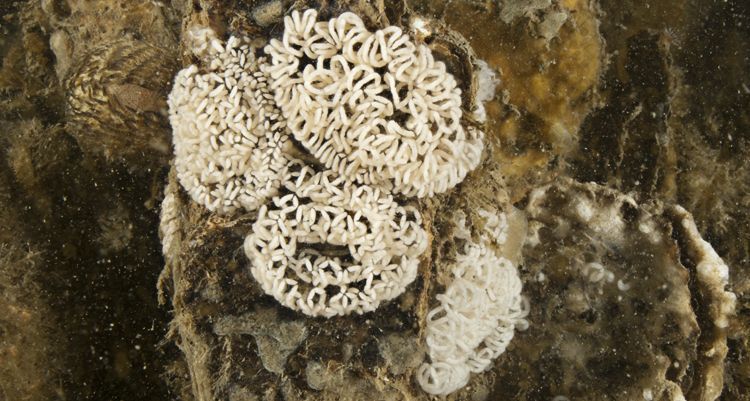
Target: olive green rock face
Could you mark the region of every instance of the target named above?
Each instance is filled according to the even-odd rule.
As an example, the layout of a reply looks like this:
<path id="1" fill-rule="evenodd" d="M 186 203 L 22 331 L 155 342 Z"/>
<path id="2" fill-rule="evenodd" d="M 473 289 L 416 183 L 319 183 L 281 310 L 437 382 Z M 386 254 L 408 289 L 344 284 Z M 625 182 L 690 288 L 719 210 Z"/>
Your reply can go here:
<path id="1" fill-rule="evenodd" d="M 428 400 L 414 373 L 427 358 L 426 317 L 453 279 L 451 266 L 464 243 L 457 236 L 456 215 L 463 214 L 473 236 L 486 224 L 479 209 L 498 209 L 508 214 L 509 237 L 501 253 L 517 265 L 530 306 L 528 330 L 516 332 L 507 351 L 447 400 L 686 400 L 691 401 L 750 400 L 750 213 L 750 57 L 750 7 L 745 1 L 681 0 L 334 1 L 240 0 L 184 0 L 137 2 L 122 0 L 28 0 L 0 5 L 0 384 L 1 400 Z M 199 61 L 187 50 L 189 28 L 208 25 L 223 38 L 242 33 L 262 43 L 281 34 L 283 15 L 310 7 L 318 8 L 322 19 L 353 10 L 373 29 L 397 24 L 428 45 L 459 81 L 466 123 L 483 127 L 485 150 L 481 164 L 454 190 L 417 202 L 429 240 L 416 279 L 402 295 L 371 313 L 323 319 L 296 314 L 265 295 L 250 273 L 242 245 L 257 216 L 252 213 L 218 217 L 191 201 L 168 171 L 172 150 L 165 103 L 175 71 Z M 484 62 L 497 80 L 494 96 L 484 104 L 486 122 L 475 121 L 476 96 L 487 82 L 478 75 Z"/>

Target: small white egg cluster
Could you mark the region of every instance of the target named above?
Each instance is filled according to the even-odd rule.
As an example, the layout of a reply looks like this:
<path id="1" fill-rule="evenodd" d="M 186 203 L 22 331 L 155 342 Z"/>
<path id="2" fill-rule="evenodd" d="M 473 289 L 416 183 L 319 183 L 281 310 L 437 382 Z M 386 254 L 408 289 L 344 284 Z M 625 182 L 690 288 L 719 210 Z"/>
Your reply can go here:
<path id="1" fill-rule="evenodd" d="M 281 40 L 272 40 L 265 50 L 271 62 L 262 69 L 270 75 L 276 102 L 284 113 L 290 130 L 294 137 L 328 168 L 354 182 L 377 186 L 410 196 L 423 197 L 446 191 L 462 181 L 468 172 L 478 165 L 483 147 L 483 132 L 473 127 L 464 128 L 461 122 L 461 92 L 454 77 L 446 69 L 444 63 L 435 60 L 430 49 L 424 45 L 416 45 L 401 28 L 394 25 L 371 33 L 359 17 L 349 12 L 327 21 L 317 21 L 317 11 L 310 9 L 301 14 L 297 10 L 285 19 L 285 29 Z"/>
<path id="2" fill-rule="evenodd" d="M 373 311 L 384 301 L 395 298 L 416 278 L 419 259 L 427 244 L 427 236 L 421 225 L 421 217 L 417 210 L 409 206 L 399 206 L 390 195 L 368 185 L 354 184 L 330 170 L 318 172 L 307 166 L 296 164 L 291 167 L 290 178 L 284 185 L 289 194 L 274 198 L 272 207 L 262 206 L 252 232 L 245 240 L 245 251 L 252 261 L 252 274 L 260 283 L 265 292 L 273 296 L 282 304 L 311 316 L 332 316 Z"/>
<path id="3" fill-rule="evenodd" d="M 489 369 L 493 360 L 503 353 L 512 339 L 516 327 L 523 329 L 528 325 L 524 318 L 528 312 L 528 306 L 521 296 L 521 283 L 516 267 L 508 260 L 497 255 L 492 248 L 492 244 L 502 244 L 507 236 L 507 223 L 504 215 L 480 210 L 479 215 L 488 218 L 478 243 L 472 240 L 465 225 L 465 216 L 460 212 L 457 216 L 457 232 L 466 242 L 464 252 L 458 255 L 452 270 L 454 278 L 444 293 L 437 296 L 440 305 L 427 314 L 426 341 L 430 362 L 422 364 L 417 371 L 417 380 L 426 392 L 436 395 L 446 395 L 466 386 L 471 373 L 478 373 Z"/>
<path id="4" fill-rule="evenodd" d="M 610 271 L 600 263 L 596 262 L 591 262 L 582 265 L 580 269 L 583 275 L 588 278 L 589 281 L 593 283 L 611 283 L 614 281 L 615 277 L 614 273 Z"/>
<path id="5" fill-rule="evenodd" d="M 178 180 L 194 200 L 214 212 L 228 214 L 240 209 L 255 210 L 276 194 L 285 173 L 287 161 L 282 149 L 287 139 L 284 123 L 269 91 L 266 77 L 260 70 L 247 40 L 232 37 L 224 44 L 204 28 L 193 35 L 194 53 L 207 59 L 205 71 L 193 65 L 178 73 L 168 100 L 172 127 L 176 169 Z"/>
<path id="6" fill-rule="evenodd" d="M 485 235 L 492 239 L 496 244 L 503 244 L 506 242 L 508 235 L 508 223 L 506 214 L 489 211 L 485 209 L 478 209 L 477 213 L 484 221 L 484 227 Z M 462 218 L 459 214 L 458 224 L 465 226 L 465 217 Z"/>

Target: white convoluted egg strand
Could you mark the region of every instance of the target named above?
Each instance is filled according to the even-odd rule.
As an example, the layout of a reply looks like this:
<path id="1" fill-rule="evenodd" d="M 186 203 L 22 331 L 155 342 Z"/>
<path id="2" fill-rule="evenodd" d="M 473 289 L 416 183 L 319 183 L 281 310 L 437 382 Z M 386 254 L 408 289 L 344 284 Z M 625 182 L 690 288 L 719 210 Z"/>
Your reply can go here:
<path id="1" fill-rule="evenodd" d="M 504 215 L 480 209 L 479 215 L 487 219 L 484 231 L 480 236 L 479 242 L 472 241 L 463 213 L 457 213 L 457 231 L 459 238 L 466 240 L 465 249 L 458 256 L 452 268 L 454 279 L 448 286 L 445 292 L 436 297 L 441 304 L 427 314 L 426 341 L 430 362 L 422 364 L 417 371 L 417 380 L 426 392 L 437 395 L 447 395 L 463 387 L 468 383 L 471 373 L 479 373 L 490 368 L 493 360 L 503 353 L 512 339 L 516 328 L 524 329 L 528 324 L 524 318 L 528 312 L 528 306 L 521 295 L 522 284 L 515 266 L 507 259 L 497 255 L 491 246 L 506 241 L 508 226 Z"/>
<path id="2" fill-rule="evenodd" d="M 288 194 L 274 198 L 273 206 L 261 208 L 252 232 L 245 240 L 245 252 L 252 261 L 251 272 L 266 293 L 273 296 L 283 305 L 311 316 L 333 316 L 374 311 L 381 302 L 398 297 L 416 277 L 419 260 L 427 245 L 427 236 L 421 225 L 421 216 L 415 208 L 408 206 L 399 206 L 390 195 L 368 185 L 355 185 L 329 170 L 318 172 L 300 163 L 292 165 L 290 174 L 285 186 Z"/>
<path id="3" fill-rule="evenodd" d="M 328 21 L 317 21 L 316 10 L 308 10 L 301 14 L 297 10 L 285 18 L 285 29 L 281 40 L 272 40 L 265 50 L 271 60 L 263 68 L 271 78 L 276 102 L 284 113 L 293 136 L 328 168 L 353 181 L 382 187 L 409 196 L 423 197 L 446 191 L 462 181 L 468 172 L 476 167 L 481 158 L 483 133 L 475 128 L 462 126 L 461 92 L 455 79 L 442 62 L 436 61 L 427 45 L 415 45 L 406 33 L 394 25 L 371 33 L 359 17 L 349 12 Z"/>
<path id="4" fill-rule="evenodd" d="M 217 213 L 226 214 L 242 209 L 254 211 L 278 192 L 287 162 L 282 148 L 287 140 L 284 121 L 268 90 L 267 77 L 257 67 L 258 63 L 247 40 L 232 37 L 224 44 L 208 31 L 200 30 L 192 36 L 196 54 L 209 55 L 204 70 L 192 65 L 178 73 L 168 100 L 172 128 L 177 178 L 194 201 Z"/>

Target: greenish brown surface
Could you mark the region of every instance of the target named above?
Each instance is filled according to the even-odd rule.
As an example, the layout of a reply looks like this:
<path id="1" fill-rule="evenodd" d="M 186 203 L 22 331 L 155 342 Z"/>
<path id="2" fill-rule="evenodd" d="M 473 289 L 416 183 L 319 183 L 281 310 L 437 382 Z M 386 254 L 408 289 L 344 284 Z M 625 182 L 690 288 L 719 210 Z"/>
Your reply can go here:
<path id="1" fill-rule="evenodd" d="M 445 266 L 455 254 L 451 213 L 464 209 L 473 225 L 483 224 L 471 211 L 489 206 L 516 213 L 520 270 L 531 306 L 530 329 L 519 333 L 489 373 L 474 376 L 468 387 L 447 398 L 458 400 L 549 400 L 560 394 L 575 400 L 642 400 L 648 388 L 656 400 L 670 400 L 680 391 L 688 401 L 750 399 L 750 5 L 747 1 L 679 0 L 654 1 L 570 0 L 245 1 L 191 0 L 136 2 L 121 0 L 32 0 L 0 3 L 0 390 L 0 400 L 248 400 L 429 399 L 412 377 L 424 354 L 424 317 L 449 275 Z M 498 72 L 497 97 L 487 103 L 485 162 L 454 191 L 420 203 L 433 240 L 417 279 L 403 296 L 368 315 L 313 320 L 280 307 L 254 284 L 241 248 L 253 215 L 219 219 L 194 204 L 173 184 L 171 188 L 180 201 L 181 241 L 166 265 L 158 235 L 159 207 L 169 175 L 169 132 L 164 105 L 174 71 L 193 62 L 183 47 L 183 32 L 193 23 L 209 24 L 224 35 L 239 32 L 265 38 L 279 35 L 281 14 L 313 5 L 329 16 L 351 8 L 373 27 L 391 24 L 407 26 L 411 17 L 427 18 L 434 34 L 429 43 L 459 77 L 470 109 L 472 57 L 483 59 Z M 709 318 L 713 298 L 696 280 L 690 243 L 677 225 L 674 204 L 691 212 L 703 238 L 711 244 L 731 269 L 729 289 L 737 295 L 736 312 L 727 329 L 716 329 Z M 574 212 L 576 200 L 587 199 L 597 214 L 611 211 L 626 227 L 613 239 Z M 613 283 L 590 282 L 579 264 L 603 259 L 617 278 Z M 635 223 L 652 224 L 660 239 L 652 243 Z M 619 279 L 631 286 L 626 292 L 616 287 Z M 157 280 L 164 304 L 158 306 Z"/>

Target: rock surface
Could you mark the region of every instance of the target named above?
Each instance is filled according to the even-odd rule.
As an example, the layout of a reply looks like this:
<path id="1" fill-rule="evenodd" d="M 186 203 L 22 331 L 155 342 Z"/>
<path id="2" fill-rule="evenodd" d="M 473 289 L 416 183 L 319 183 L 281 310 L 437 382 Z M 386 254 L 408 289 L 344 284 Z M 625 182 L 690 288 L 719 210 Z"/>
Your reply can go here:
<path id="1" fill-rule="evenodd" d="M 419 386 L 413 373 L 425 359 L 425 317 L 451 280 L 450 266 L 463 242 L 456 236 L 456 215 L 463 214 L 473 235 L 485 225 L 480 208 L 506 212 L 510 228 L 503 255 L 518 265 L 530 309 L 528 329 L 516 333 L 507 351 L 448 400 L 750 400 L 750 105 L 750 7 L 746 1 L 548 0 L 359 1 L 219 0 L 126 1 L 36 0 L 0 4 L 0 328 L 0 399 L 161 400 L 433 400 Z M 484 93 L 485 151 L 481 165 L 453 190 L 418 202 L 430 240 L 416 279 L 404 294 L 369 314 L 311 319 L 283 307 L 263 293 L 251 275 L 241 246 L 256 217 L 251 213 L 220 217 L 191 202 L 170 171 L 170 131 L 164 110 L 174 71 L 195 61 L 186 47 L 190 26 L 209 26 L 225 38 L 238 32 L 262 42 L 279 34 L 283 14 L 312 6 L 326 17 L 354 10 L 372 28 L 398 24 L 429 45 L 460 81 L 466 115 L 478 109 L 475 95 L 492 82 L 496 90 Z"/>

